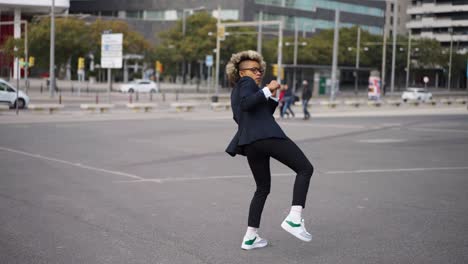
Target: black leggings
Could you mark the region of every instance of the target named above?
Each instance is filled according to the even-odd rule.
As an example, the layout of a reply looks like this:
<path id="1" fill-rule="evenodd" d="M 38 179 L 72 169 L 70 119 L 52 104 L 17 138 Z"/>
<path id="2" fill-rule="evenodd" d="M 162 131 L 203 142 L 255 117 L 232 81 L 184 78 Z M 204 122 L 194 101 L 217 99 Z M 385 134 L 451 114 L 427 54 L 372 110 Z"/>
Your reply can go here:
<path id="1" fill-rule="evenodd" d="M 299 205 L 305 208 L 305 203 L 309 186 L 310 180 L 314 170 L 312 165 L 304 154 L 295 143 L 288 138 L 286 139 L 271 138 L 257 141 L 245 146 L 245 151 L 249 165 L 253 174 L 257 187 L 250 205 L 248 221 L 248 226 L 259 228 L 261 217 L 265 202 L 267 197 L 270 192 L 271 183 L 270 162 L 270 157 L 272 157 L 290 168 L 297 173 L 294 185 L 292 205 Z"/>

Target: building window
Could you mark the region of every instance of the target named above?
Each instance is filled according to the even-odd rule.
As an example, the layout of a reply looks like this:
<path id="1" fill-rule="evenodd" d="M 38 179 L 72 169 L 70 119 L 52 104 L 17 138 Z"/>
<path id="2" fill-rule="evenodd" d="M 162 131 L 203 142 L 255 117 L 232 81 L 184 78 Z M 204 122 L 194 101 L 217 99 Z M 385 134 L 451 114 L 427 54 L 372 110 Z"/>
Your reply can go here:
<path id="1" fill-rule="evenodd" d="M 295 30 L 295 23 L 297 22 L 299 30 L 303 31 L 304 30 L 310 32 L 314 29 L 334 29 L 335 25 L 334 21 L 325 20 L 319 19 L 314 19 L 303 17 L 296 17 L 288 16 L 288 17 L 276 14 L 267 13 L 263 13 L 263 20 L 280 20 L 284 19 L 285 23 L 285 29 L 291 31 Z M 380 27 L 360 25 L 363 29 L 369 31 L 371 34 L 382 35 L 384 30 Z M 356 24 L 348 23 L 340 23 L 339 27 L 351 27 L 356 26 Z M 254 16 L 257 21 L 259 18 L 259 13 Z M 273 26 L 264 26 L 267 27 L 275 27 Z"/>
<path id="2" fill-rule="evenodd" d="M 145 11 L 145 14 L 144 19 L 147 20 L 166 21 L 174 21 L 178 19 L 179 18 L 178 14 L 176 10 L 159 10 L 157 11 Z"/>
<path id="3" fill-rule="evenodd" d="M 145 11 L 145 17 L 144 15 L 145 20 L 165 20 L 165 11 Z"/>
<path id="4" fill-rule="evenodd" d="M 118 11 L 100 11 L 99 15 L 102 16 L 113 17 L 117 17 L 118 15 Z"/>
<path id="5" fill-rule="evenodd" d="M 126 12 L 126 16 L 127 18 L 142 19 L 143 17 L 143 12 L 142 10 L 138 10 L 136 11 L 128 11 Z"/>
<path id="6" fill-rule="evenodd" d="M 318 8 L 336 10 L 334 9 L 339 9 L 344 12 L 383 17 L 385 13 L 383 9 L 376 8 L 363 5 L 353 4 L 329 0 L 286 0 L 285 3 L 288 8 L 303 10 L 308 11 L 312 11 Z M 258 4 L 274 6 L 283 6 L 282 1 L 274 0 L 255 0 L 255 3 Z"/>
<path id="7" fill-rule="evenodd" d="M 221 17 L 220 15 L 221 20 L 239 20 L 239 10 L 231 9 L 232 10 L 226 9 L 222 10 L 221 11 Z M 212 16 L 216 18 L 218 17 L 218 10 L 213 10 L 212 12 Z"/>

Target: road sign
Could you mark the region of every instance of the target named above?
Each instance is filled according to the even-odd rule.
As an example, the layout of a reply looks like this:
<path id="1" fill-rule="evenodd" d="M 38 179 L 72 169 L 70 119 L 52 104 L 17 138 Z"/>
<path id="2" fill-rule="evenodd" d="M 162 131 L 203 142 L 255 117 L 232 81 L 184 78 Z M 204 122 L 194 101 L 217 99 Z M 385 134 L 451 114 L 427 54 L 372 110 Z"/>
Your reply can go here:
<path id="1" fill-rule="evenodd" d="M 123 48 L 123 33 L 116 33 L 114 34 L 103 34 L 101 37 L 101 68 L 122 68 Z"/>
<path id="2" fill-rule="evenodd" d="M 213 65 L 213 55 L 206 55 L 205 62 L 206 66 L 208 67 L 212 67 Z"/>

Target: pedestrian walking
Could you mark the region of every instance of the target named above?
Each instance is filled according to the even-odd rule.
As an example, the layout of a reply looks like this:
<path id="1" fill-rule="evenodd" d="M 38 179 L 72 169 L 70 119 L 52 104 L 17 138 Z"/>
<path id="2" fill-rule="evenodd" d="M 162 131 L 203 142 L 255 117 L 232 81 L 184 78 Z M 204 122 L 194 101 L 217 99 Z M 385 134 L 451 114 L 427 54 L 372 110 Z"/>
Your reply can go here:
<path id="1" fill-rule="evenodd" d="M 307 80 L 303 80 L 302 85 L 302 104 L 304 116 L 304 118 L 302 119 L 306 120 L 310 118 L 310 114 L 308 110 L 308 104 L 310 99 L 312 95 L 312 93 Z"/>
<path id="2" fill-rule="evenodd" d="M 280 87 L 279 83 L 274 80 L 261 89 L 260 86 L 266 66 L 262 56 L 257 52 L 250 50 L 233 54 L 226 67 L 226 71 L 229 81 L 234 87 L 231 93 L 231 103 L 234 121 L 238 124 L 237 132 L 227 147 L 226 152 L 232 156 L 238 154 L 246 156 L 256 184 L 256 189 L 250 204 L 248 216 L 247 229 L 242 241 L 241 248 L 247 250 L 268 246 L 268 241 L 260 236 L 258 231 L 264 206 L 271 187 L 270 157 L 275 159 L 292 169 L 296 174 L 294 185 L 290 212 L 281 223 L 282 228 L 299 239 L 308 242 L 312 240 L 312 235 L 307 232 L 302 215 L 305 204 L 310 181 L 314 168 L 302 151 L 292 140 L 288 138 L 275 120 L 273 114 L 278 105 L 276 94 Z"/>
<path id="3" fill-rule="evenodd" d="M 292 112 L 292 110 L 290 106 L 287 107 L 283 113 L 283 108 L 285 105 L 285 95 L 287 90 L 289 89 L 287 84 L 283 84 L 285 85 L 281 85 L 279 91 L 279 102 L 278 106 L 281 118 L 284 118 L 284 114 L 285 115 L 289 118 L 290 113 L 294 118 L 294 112 Z M 290 97 L 286 99 L 290 100 Z"/>
<path id="4" fill-rule="evenodd" d="M 293 118 L 295 117 L 295 113 L 294 112 L 291 108 L 291 105 L 293 105 L 295 100 L 294 95 L 291 88 L 290 90 L 287 84 L 285 84 L 284 87 L 285 91 L 284 98 L 283 97 L 284 102 L 283 106 L 281 109 L 281 117 L 282 117 L 286 114 L 289 118 L 289 114 L 291 114 Z"/>

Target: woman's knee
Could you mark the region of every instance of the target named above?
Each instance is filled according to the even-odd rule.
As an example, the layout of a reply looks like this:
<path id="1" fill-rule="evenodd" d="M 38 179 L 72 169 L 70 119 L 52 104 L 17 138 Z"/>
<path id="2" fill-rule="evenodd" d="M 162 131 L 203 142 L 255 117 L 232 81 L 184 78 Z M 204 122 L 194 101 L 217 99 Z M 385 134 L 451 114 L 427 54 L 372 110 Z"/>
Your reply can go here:
<path id="1" fill-rule="evenodd" d="M 314 168 L 312 164 L 310 163 L 308 163 L 302 171 L 301 169 L 301 175 L 302 175 L 307 178 L 310 179 L 314 171 Z"/>

